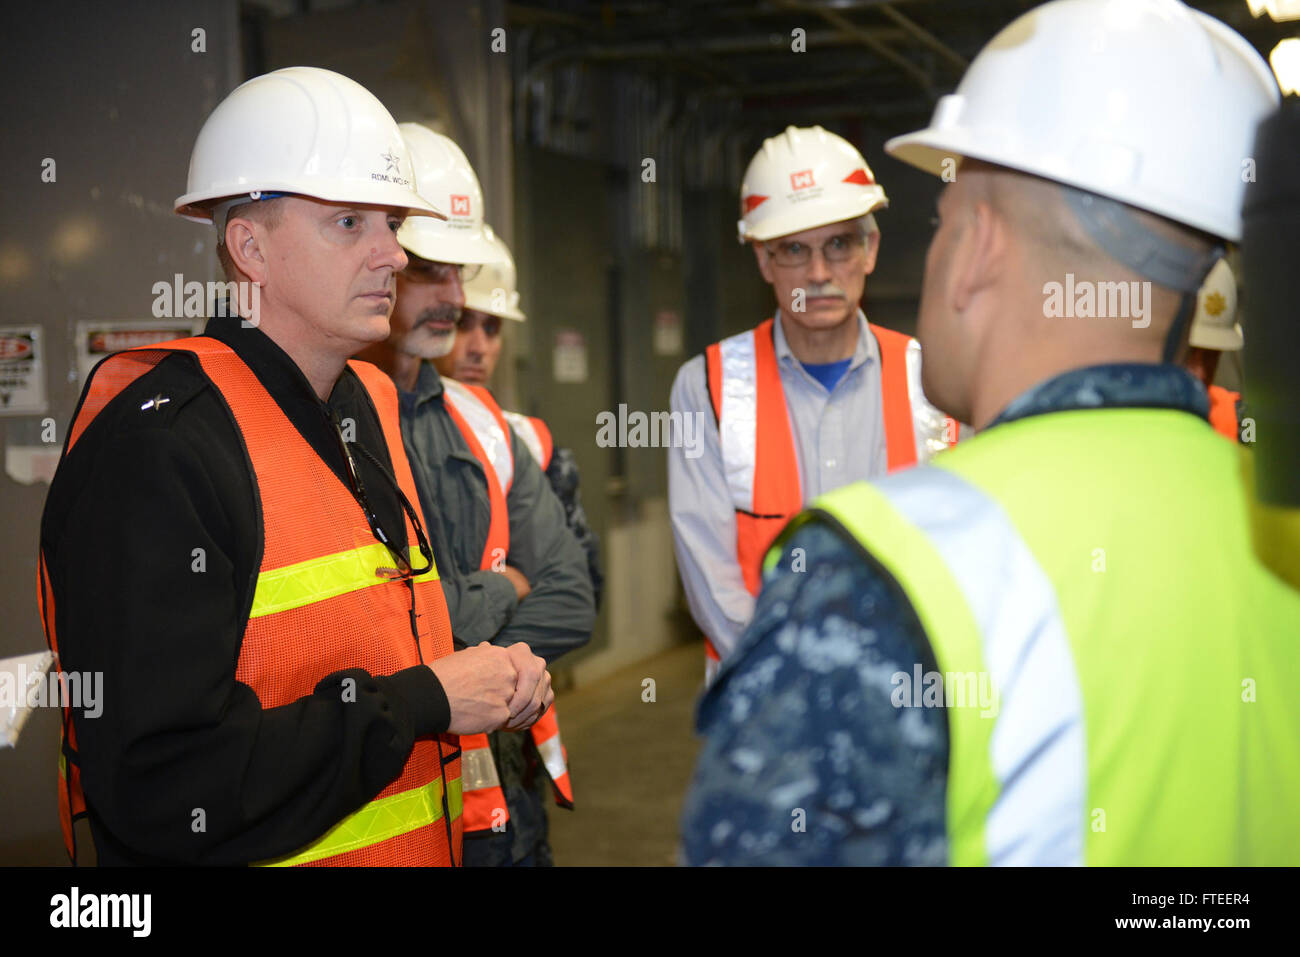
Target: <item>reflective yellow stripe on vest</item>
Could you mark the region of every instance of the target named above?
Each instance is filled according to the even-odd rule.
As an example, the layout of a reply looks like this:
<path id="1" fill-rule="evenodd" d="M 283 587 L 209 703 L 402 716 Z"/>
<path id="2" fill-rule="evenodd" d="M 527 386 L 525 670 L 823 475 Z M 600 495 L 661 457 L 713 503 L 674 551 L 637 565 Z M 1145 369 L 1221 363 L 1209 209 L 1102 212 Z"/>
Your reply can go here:
<path id="1" fill-rule="evenodd" d="M 440 820 L 443 816 L 441 779 L 436 779 L 427 785 L 370 802 L 342 820 L 318 839 L 295 854 L 259 863 L 255 866 L 297 866 L 373 845 Z M 462 814 L 461 778 L 449 782 L 448 805 L 453 820 Z"/>
<path id="2" fill-rule="evenodd" d="M 275 569 L 260 571 L 257 579 L 250 619 L 304 606 L 363 588 L 385 583 L 389 579 L 376 574 L 376 569 L 393 567 L 393 557 L 386 546 L 375 543 L 363 547 L 316 558 Z M 429 571 L 414 578 L 416 582 L 439 579 L 435 564 Z"/>

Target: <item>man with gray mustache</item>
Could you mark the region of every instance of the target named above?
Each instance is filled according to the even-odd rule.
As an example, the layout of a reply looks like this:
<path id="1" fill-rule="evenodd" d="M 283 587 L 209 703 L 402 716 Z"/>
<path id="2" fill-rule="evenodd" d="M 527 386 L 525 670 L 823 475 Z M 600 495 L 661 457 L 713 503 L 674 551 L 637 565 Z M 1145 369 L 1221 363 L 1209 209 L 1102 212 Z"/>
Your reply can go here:
<path id="1" fill-rule="evenodd" d="M 398 277 L 389 338 L 371 346 L 359 356 L 383 369 L 396 383 L 401 405 L 401 429 L 442 581 L 455 644 L 525 645 L 548 663 L 589 641 L 596 614 L 585 553 L 567 526 L 563 507 L 524 443 L 506 423 L 490 394 L 440 377 L 431 360 L 450 354 L 466 299 L 463 284 L 500 254 L 484 234 L 482 190 L 466 156 L 451 139 L 413 122 L 398 126 L 412 155 L 417 189 L 422 196 L 440 195 L 449 217 L 434 230 L 403 226 L 396 236 L 409 261 Z M 552 864 L 542 792 L 553 791 L 557 804 L 573 807 L 559 726 L 551 709 L 540 732 L 461 736 L 464 801 L 464 866 L 542 866 Z"/>
<path id="2" fill-rule="evenodd" d="M 889 204 L 860 152 L 844 139 L 819 127 L 793 128 L 766 140 L 748 167 L 741 190 L 740 242 L 752 244 L 760 273 L 774 291 L 777 313 L 758 327 L 716 343 L 681 367 L 671 391 L 671 410 L 701 427 L 703 450 L 669 447 L 669 500 L 677 559 L 691 612 L 706 638 L 706 678 L 711 681 L 753 615 L 763 553 L 789 518 L 819 494 L 920 461 L 956 440 L 957 425 L 927 403 L 920 388 L 920 351 L 916 340 L 868 322 L 860 306 L 867 276 L 874 270 L 881 237 L 873 213 Z"/>

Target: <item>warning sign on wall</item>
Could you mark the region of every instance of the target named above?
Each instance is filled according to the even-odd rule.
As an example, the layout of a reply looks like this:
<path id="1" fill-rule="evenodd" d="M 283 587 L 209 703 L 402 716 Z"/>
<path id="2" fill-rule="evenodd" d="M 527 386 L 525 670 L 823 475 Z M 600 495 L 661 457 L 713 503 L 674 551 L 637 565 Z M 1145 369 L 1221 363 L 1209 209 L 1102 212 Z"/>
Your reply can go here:
<path id="1" fill-rule="evenodd" d="M 683 353 L 683 327 L 681 314 L 674 310 L 664 309 L 656 313 L 653 322 L 653 353 L 659 356 L 677 356 Z"/>
<path id="2" fill-rule="evenodd" d="M 79 380 L 84 384 L 94 366 L 107 355 L 123 350 L 195 335 L 201 332 L 204 324 L 202 319 L 191 322 L 180 320 L 164 324 L 135 321 L 84 321 L 76 323 L 75 356 Z"/>
<path id="3" fill-rule="evenodd" d="M 46 412 L 47 408 L 42 331 L 40 325 L 0 327 L 0 415 L 20 415 Z"/>
<path id="4" fill-rule="evenodd" d="M 588 377 L 587 364 L 587 349 L 583 335 L 575 330 L 564 329 L 556 332 L 553 354 L 553 378 L 558 383 L 585 383 Z"/>

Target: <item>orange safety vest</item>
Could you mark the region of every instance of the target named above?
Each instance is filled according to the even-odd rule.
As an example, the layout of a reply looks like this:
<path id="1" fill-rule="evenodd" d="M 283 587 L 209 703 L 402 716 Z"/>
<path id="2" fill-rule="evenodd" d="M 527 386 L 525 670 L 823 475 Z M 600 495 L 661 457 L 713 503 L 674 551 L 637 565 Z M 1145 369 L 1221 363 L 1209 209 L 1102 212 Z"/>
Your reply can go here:
<path id="1" fill-rule="evenodd" d="M 548 468 L 553 452 L 553 439 L 549 428 L 542 419 L 504 410 L 503 415 L 523 441 L 543 472 Z"/>
<path id="2" fill-rule="evenodd" d="M 1211 384 L 1207 389 L 1210 401 L 1209 422 L 1217 432 L 1234 442 L 1239 442 L 1239 425 L 1237 415 L 1237 404 L 1242 394 Z"/>
<path id="3" fill-rule="evenodd" d="M 500 570 L 509 551 L 510 538 L 507 499 L 513 481 L 514 463 L 506 415 L 486 389 L 443 377 L 445 405 L 471 451 L 484 470 L 490 505 L 489 530 L 480 561 L 480 570 Z M 464 824 L 466 833 L 502 828 L 510 816 L 486 734 L 461 736 L 465 771 Z M 528 729 L 551 778 L 556 804 L 573 808 L 573 793 L 554 705 Z"/>
<path id="4" fill-rule="evenodd" d="M 262 518 L 261 562 L 236 666 L 236 679 L 252 688 L 265 710 L 285 705 L 311 694 L 319 681 L 333 672 L 358 667 L 380 676 L 433 661 L 452 652 L 451 627 L 436 567 L 410 581 L 390 579 L 392 556 L 373 536 L 362 510 L 349 490 L 295 428 L 247 365 L 227 346 L 215 339 L 195 337 L 142 347 L 110 356 L 96 368 L 72 425 L 64 456 L 69 455 L 91 421 L 115 396 L 173 351 L 194 355 L 232 411 L 253 470 Z M 374 798 L 308 845 L 264 865 L 448 866 L 459 862 L 461 845 L 461 786 L 457 736 L 449 734 L 418 738 L 400 774 Z M 397 393 L 390 379 L 369 363 L 351 361 L 378 414 L 398 484 L 415 509 L 419 501 L 400 435 Z M 75 859 L 73 821 L 86 814 L 71 709 L 64 710 L 60 767 L 60 817 L 69 854 Z M 57 655 L 54 596 L 42 553 L 39 564 L 39 597 L 47 641 Z M 406 518 L 408 542 L 416 542 L 415 530 Z"/>
<path id="5" fill-rule="evenodd" d="M 766 552 L 787 522 L 804 508 L 798 462 L 775 349 L 773 319 L 769 318 L 756 328 L 710 345 L 706 351 L 706 372 L 711 399 L 722 442 L 723 459 L 737 519 L 737 555 L 746 587 L 756 597 L 761 587 L 761 563 Z M 922 400 L 919 382 L 919 345 L 909 336 L 868 323 L 878 343 L 881 360 L 882 400 L 888 467 L 890 472 L 918 463 L 918 442 L 924 442 L 924 459 L 935 449 L 956 444 L 957 424 Z M 720 660 L 716 649 L 706 635 L 706 654 L 712 663 Z"/>

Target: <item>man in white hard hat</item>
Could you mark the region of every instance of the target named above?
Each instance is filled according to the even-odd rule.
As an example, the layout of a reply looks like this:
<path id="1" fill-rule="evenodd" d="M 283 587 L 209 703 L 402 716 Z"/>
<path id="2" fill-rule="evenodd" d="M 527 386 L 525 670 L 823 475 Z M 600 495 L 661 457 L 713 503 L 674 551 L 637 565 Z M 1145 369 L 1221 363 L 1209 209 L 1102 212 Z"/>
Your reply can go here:
<path id="1" fill-rule="evenodd" d="M 1180 364 L 1196 293 L 1224 245 L 1241 237 L 1242 170 L 1258 123 L 1279 100 L 1268 66 L 1238 33 L 1175 0 L 1054 0 L 1023 15 L 986 45 L 926 129 L 888 141 L 887 152 L 934 174 L 957 171 L 938 199 L 939 224 L 926 259 L 919 323 L 927 395 L 980 434 L 924 466 L 825 495 L 788 528 L 768 556 L 764 588 L 741 654 L 702 703 L 700 725 L 708 736 L 685 812 L 684 843 L 690 862 L 1210 865 L 1292 863 L 1300 861 L 1300 698 L 1266 691 L 1300 683 L 1300 600 L 1252 554 L 1238 453 L 1210 428 L 1204 388 Z M 1073 287 L 1072 310 L 1060 309 L 1063 287 Z M 1216 117 L 1215 138 L 1205 140 L 1204 116 Z"/>
<path id="2" fill-rule="evenodd" d="M 75 860 L 74 819 L 88 814 L 100 864 L 452 865 L 460 862 L 460 764 L 456 734 L 530 725 L 553 700 L 544 663 L 521 643 L 509 649 L 485 646 L 453 654 L 450 624 L 399 429 L 396 392 L 380 370 L 347 357 L 388 334 L 395 276 L 408 262 L 395 235 L 406 216 L 443 216 L 414 190 L 411 161 L 394 119 L 367 90 L 338 73 L 300 66 L 254 78 L 233 91 L 207 118 L 194 146 L 187 191 L 174 206 L 187 219 L 215 223 L 228 279 L 260 289 L 258 314 L 211 320 L 203 335 L 116 354 L 98 364 L 84 391 L 41 523 L 40 597 L 46 633 L 65 669 L 104 674 L 102 715 L 65 709 L 59 795 L 65 837 Z"/>
<path id="3" fill-rule="evenodd" d="M 478 274 L 467 280 L 464 287 L 465 300 L 452 349 L 445 355 L 433 361 L 441 376 L 488 389 L 502 352 L 504 321 L 523 322 L 526 318 L 519 305 L 514 259 L 508 247 L 489 226 L 484 226 L 485 233 L 498 252 L 498 260 L 484 265 Z M 600 565 L 598 540 L 588 523 L 579 495 L 580 477 L 572 449 L 556 447 L 549 425 L 541 418 L 503 410 L 506 420 L 522 440 L 543 472 L 564 509 L 567 524 L 584 549 L 592 585 L 595 608 L 599 611 L 604 575 Z"/>
<path id="4" fill-rule="evenodd" d="M 504 321 L 523 322 L 527 317 L 520 311 L 514 260 L 510 250 L 490 226 L 485 224 L 482 231 L 498 258 L 487 264 L 464 283 L 465 302 L 457 326 L 457 334 L 451 349 L 433 362 L 440 374 L 466 384 L 488 388 L 502 352 Z"/>
<path id="5" fill-rule="evenodd" d="M 923 461 L 956 438 L 955 426 L 926 402 L 920 386 L 920 351 L 915 340 L 868 322 L 860 306 L 867 276 L 873 272 L 881 238 L 873 213 L 887 205 L 887 198 L 858 149 L 822 127 L 791 128 L 765 141 L 747 168 L 741 190 L 739 240 L 752 245 L 759 270 L 776 295 L 776 314 L 752 330 L 723 340 L 683 365 L 671 389 L 671 412 L 696 417 L 703 439 L 703 453 L 675 446 L 669 448 L 669 500 L 677 559 L 691 612 L 706 638 L 706 675 L 711 678 L 753 615 L 761 557 L 785 523 L 815 497 L 848 483 Z"/>
<path id="6" fill-rule="evenodd" d="M 432 362 L 452 349 L 465 299 L 463 282 L 501 254 L 485 231 L 482 190 L 467 157 L 453 140 L 417 123 L 399 126 L 413 159 L 419 192 L 432 205 L 449 211 L 447 221 L 408 219 L 397 236 L 410 261 L 398 275 L 391 335 L 360 354 L 383 369 L 399 387 L 403 438 L 426 515 L 438 515 L 436 537 L 446 551 L 443 571 L 453 635 L 457 643 L 509 646 L 522 642 L 548 663 L 589 641 L 595 613 L 582 551 L 564 523 L 564 511 L 529 452 L 486 389 L 440 377 Z M 465 866 L 550 865 L 545 808 L 538 789 L 546 788 L 561 806 L 572 807 L 573 796 L 554 707 L 522 734 L 504 732 L 460 736 L 464 774 Z"/>
<path id="7" fill-rule="evenodd" d="M 1241 326 L 1237 319 L 1237 284 L 1231 267 L 1226 259 L 1221 259 L 1213 268 L 1197 296 L 1196 312 L 1192 322 L 1187 353 L 1184 364 L 1205 386 L 1210 401 L 1209 420 L 1217 432 L 1235 442 L 1240 439 L 1239 421 L 1242 394 L 1214 384 L 1220 360 L 1224 352 L 1240 352 L 1245 344 Z"/>

